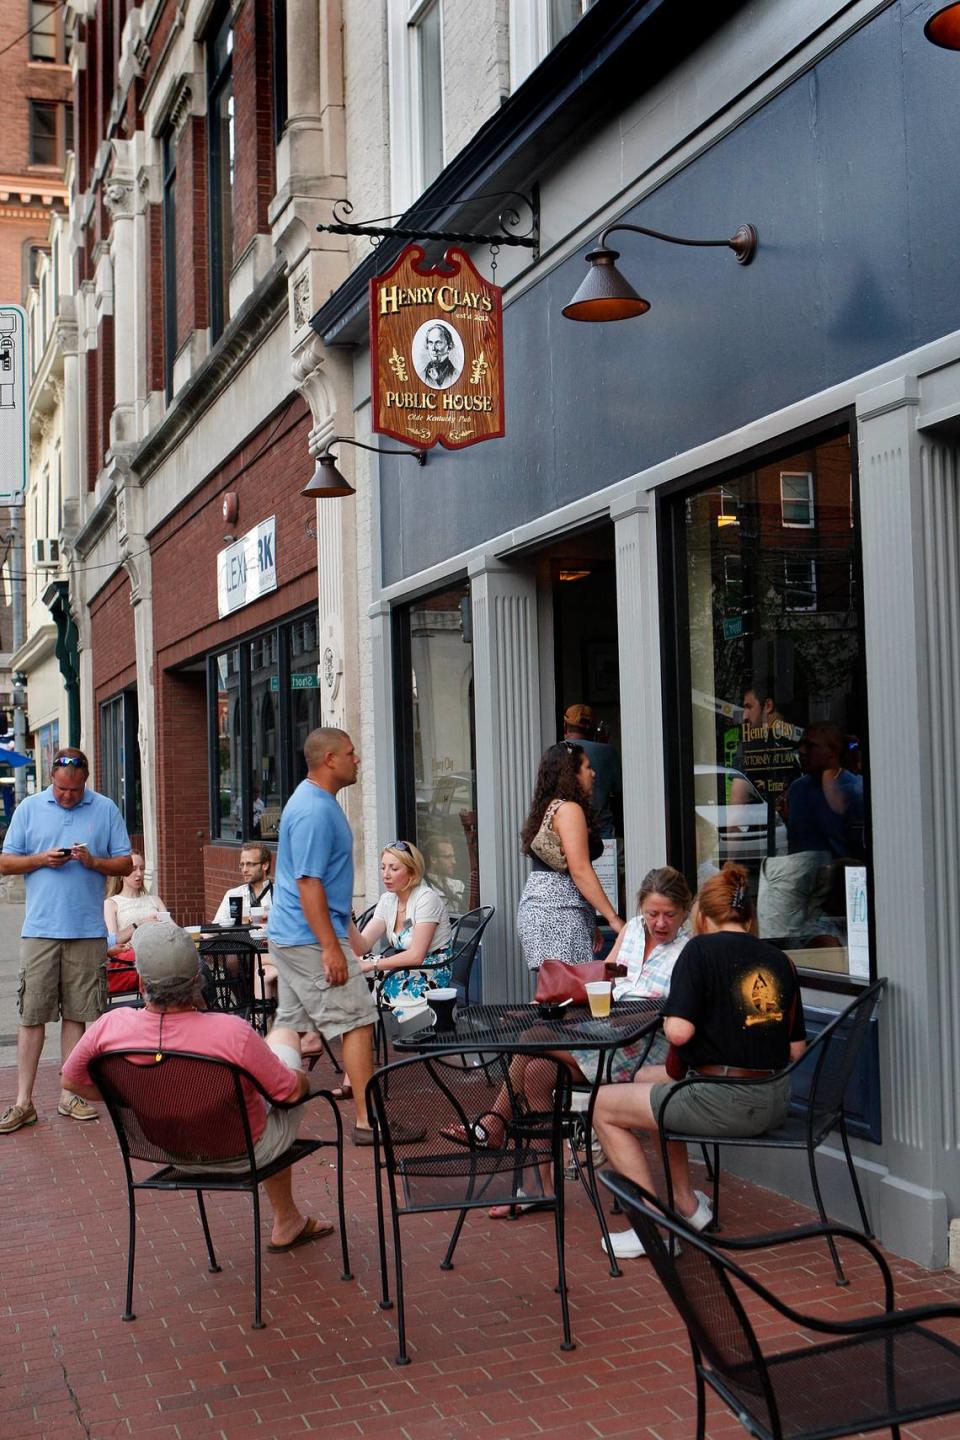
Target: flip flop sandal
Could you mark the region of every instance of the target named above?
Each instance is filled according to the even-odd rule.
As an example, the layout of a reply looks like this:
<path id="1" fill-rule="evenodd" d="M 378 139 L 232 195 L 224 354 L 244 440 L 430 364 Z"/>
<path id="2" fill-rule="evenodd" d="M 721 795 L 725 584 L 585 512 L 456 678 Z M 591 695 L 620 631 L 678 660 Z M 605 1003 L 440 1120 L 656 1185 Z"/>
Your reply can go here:
<path id="1" fill-rule="evenodd" d="M 526 1214 L 553 1209 L 553 1201 L 544 1197 L 528 1199 L 524 1197 L 512 1203 L 494 1206 L 488 1211 L 488 1218 L 495 1220 L 506 1219 L 515 1220 Z M 518 1193 L 523 1197 L 523 1192 Z"/>
<path id="2" fill-rule="evenodd" d="M 347 1082 L 333 1088 L 330 1093 L 335 1100 L 352 1100 L 354 1096 L 353 1086 Z"/>
<path id="3" fill-rule="evenodd" d="M 486 1127 L 479 1120 L 466 1127 L 462 1124 L 457 1123 L 441 1128 L 439 1135 L 465 1148 L 488 1147 L 495 1148 Z M 503 1124 L 502 1117 L 491 1115 L 490 1119 L 494 1118 Z"/>
<path id="4" fill-rule="evenodd" d="M 294 1239 L 284 1244 L 267 1243 L 267 1250 L 271 1253 L 285 1253 L 306 1244 L 329 1235 L 333 1232 L 334 1227 L 332 1223 L 322 1222 L 308 1216 L 302 1229 Z"/>

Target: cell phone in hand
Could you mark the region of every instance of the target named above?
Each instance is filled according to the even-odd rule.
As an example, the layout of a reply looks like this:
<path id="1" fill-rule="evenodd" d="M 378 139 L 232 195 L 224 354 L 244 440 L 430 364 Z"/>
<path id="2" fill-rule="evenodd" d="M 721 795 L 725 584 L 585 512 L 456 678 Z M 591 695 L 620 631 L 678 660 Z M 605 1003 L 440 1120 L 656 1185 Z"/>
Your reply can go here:
<path id="1" fill-rule="evenodd" d="M 62 856 L 69 856 L 71 853 L 71 847 L 59 847 L 58 853 Z"/>

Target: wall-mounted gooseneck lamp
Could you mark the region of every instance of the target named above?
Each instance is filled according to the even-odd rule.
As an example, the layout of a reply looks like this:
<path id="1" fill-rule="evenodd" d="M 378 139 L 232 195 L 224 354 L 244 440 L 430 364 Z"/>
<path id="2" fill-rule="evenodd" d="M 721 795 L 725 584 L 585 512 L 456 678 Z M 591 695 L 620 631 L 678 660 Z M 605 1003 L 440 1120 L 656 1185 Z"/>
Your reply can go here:
<path id="1" fill-rule="evenodd" d="M 379 454 L 405 455 L 414 458 L 421 467 L 426 464 L 426 451 L 420 450 L 390 449 L 369 445 L 349 437 L 333 436 L 329 441 L 323 453 L 318 456 L 314 475 L 301 492 L 303 496 L 315 499 L 340 498 L 355 494 L 355 490 L 336 467 L 335 459 L 331 452 L 331 446 L 344 443 Z"/>
<path id="2" fill-rule="evenodd" d="M 606 243 L 609 236 L 618 231 L 630 231 L 674 244 L 695 247 L 725 247 L 733 250 L 739 263 L 746 266 L 752 261 L 758 245 L 758 232 L 752 224 L 742 224 L 731 238 L 720 240 L 697 240 L 680 237 L 629 223 L 620 223 L 606 228 L 599 237 L 596 248 L 587 254 L 588 273 L 572 300 L 563 309 L 562 314 L 569 319 L 588 322 L 621 320 L 641 315 L 650 309 L 650 303 L 637 293 L 615 266 L 620 253 L 609 248 Z"/>
<path id="3" fill-rule="evenodd" d="M 945 6 L 934 14 L 924 25 L 924 34 L 927 40 L 943 48 L 960 51 L 960 0 L 954 0 L 954 2 Z"/>

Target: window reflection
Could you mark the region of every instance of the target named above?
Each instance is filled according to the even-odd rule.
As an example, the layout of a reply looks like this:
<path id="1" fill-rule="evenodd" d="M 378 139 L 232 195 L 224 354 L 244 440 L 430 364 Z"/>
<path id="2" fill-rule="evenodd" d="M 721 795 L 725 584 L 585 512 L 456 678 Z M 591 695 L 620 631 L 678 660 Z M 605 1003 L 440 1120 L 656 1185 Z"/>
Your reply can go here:
<path id="1" fill-rule="evenodd" d="M 864 975 L 869 973 L 866 930 L 867 843 L 861 746 L 866 730 L 865 691 L 862 683 L 861 626 L 855 582 L 857 533 L 852 518 L 849 440 L 843 436 L 724 481 L 685 500 L 686 595 L 689 625 L 694 826 L 698 882 L 731 859 L 747 866 L 761 934 L 784 944 L 805 967 Z"/>
<path id="2" fill-rule="evenodd" d="M 279 696 L 278 641 L 277 631 L 272 631 L 252 641 L 250 649 L 251 723 L 251 825 L 253 839 L 276 839 L 281 803 L 277 743 L 277 709 Z"/>
<path id="3" fill-rule="evenodd" d="M 462 913 L 479 903 L 473 715 L 473 677 L 469 585 L 463 585 L 418 600 L 407 613 L 410 635 L 413 765 L 416 805 L 416 842 L 426 857 L 428 881 L 444 896 L 452 913 Z"/>
<path id="4" fill-rule="evenodd" d="M 220 835 L 225 838 L 242 839 L 242 808 L 240 786 L 239 650 L 234 648 L 216 657 L 217 772 L 216 782 L 219 805 Z"/>

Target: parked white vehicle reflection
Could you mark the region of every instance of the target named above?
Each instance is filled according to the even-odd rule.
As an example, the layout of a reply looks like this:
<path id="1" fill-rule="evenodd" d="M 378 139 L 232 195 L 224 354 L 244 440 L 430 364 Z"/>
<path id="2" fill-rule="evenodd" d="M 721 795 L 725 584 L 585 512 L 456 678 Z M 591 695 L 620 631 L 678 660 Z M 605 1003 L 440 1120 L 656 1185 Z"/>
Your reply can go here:
<path id="1" fill-rule="evenodd" d="M 725 860 L 760 863 L 768 854 L 787 854 L 787 830 L 782 817 L 775 813 L 771 816 L 765 801 L 751 781 L 740 770 L 697 763 L 694 767 L 695 807 L 697 816 L 716 831 L 716 857 L 700 853 L 702 837 L 698 836 L 698 860 L 714 858 L 721 866 Z M 727 802 L 733 780 L 740 782 L 748 797 L 745 803 L 731 804 Z M 768 829 L 772 818 L 774 843 L 769 844 Z"/>

